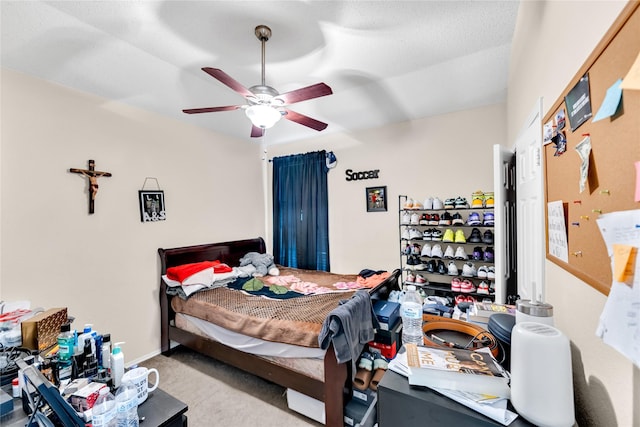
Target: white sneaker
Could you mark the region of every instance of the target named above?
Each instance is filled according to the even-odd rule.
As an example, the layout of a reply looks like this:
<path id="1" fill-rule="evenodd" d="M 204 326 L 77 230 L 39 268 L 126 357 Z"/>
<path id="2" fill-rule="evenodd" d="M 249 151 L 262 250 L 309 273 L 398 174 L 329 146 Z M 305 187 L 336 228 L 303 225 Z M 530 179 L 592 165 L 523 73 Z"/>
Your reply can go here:
<path id="1" fill-rule="evenodd" d="M 466 262 L 463 266 L 462 272 L 462 276 L 465 277 L 475 277 L 477 273 L 477 272 L 476 268 L 474 264 L 470 262 Z"/>
<path id="2" fill-rule="evenodd" d="M 435 210 L 439 210 L 443 209 L 443 202 L 437 197 L 436 196 L 433 200 L 433 209 Z"/>
<path id="3" fill-rule="evenodd" d="M 485 266 L 480 266 L 477 271 L 477 277 L 481 279 L 487 279 L 488 272 L 487 271 L 487 267 Z M 487 288 L 488 290 L 488 285 Z"/>
<path id="4" fill-rule="evenodd" d="M 410 213 L 405 211 L 406 212 L 403 212 L 401 219 L 401 224 L 405 225 L 409 225 L 410 223 L 411 217 Z"/>
<path id="5" fill-rule="evenodd" d="M 495 267 L 493 266 L 489 266 L 487 270 L 487 278 L 491 280 L 494 280 L 495 278 Z"/>
<path id="6" fill-rule="evenodd" d="M 409 228 L 404 228 L 402 231 L 401 238 L 405 240 L 410 240 Z"/>
<path id="7" fill-rule="evenodd" d="M 424 209 L 429 210 L 433 209 L 433 198 L 431 197 L 427 197 L 424 202 Z"/>
<path id="8" fill-rule="evenodd" d="M 458 246 L 455 252 L 454 258 L 458 260 L 468 260 L 468 256 L 462 246 Z"/>
<path id="9" fill-rule="evenodd" d="M 420 217 L 417 213 L 412 213 L 410 219 L 410 224 L 413 225 L 419 225 L 419 221 Z"/>
<path id="10" fill-rule="evenodd" d="M 442 258 L 443 254 L 441 246 L 438 244 L 436 244 L 432 247 L 431 252 L 431 257 L 436 258 Z"/>
<path id="11" fill-rule="evenodd" d="M 489 295 L 490 291 L 489 285 L 484 281 L 483 281 L 478 285 L 477 289 L 477 293 L 480 294 L 484 294 Z"/>
<path id="12" fill-rule="evenodd" d="M 421 252 L 421 256 L 431 257 L 431 246 L 428 244 L 424 244 L 424 245 Z"/>
<path id="13" fill-rule="evenodd" d="M 419 230 L 415 228 L 410 228 L 409 231 L 409 235 L 410 239 L 420 239 L 420 241 L 423 237 L 422 233 Z"/>
<path id="14" fill-rule="evenodd" d="M 404 205 L 404 209 L 413 209 L 413 203 L 414 203 L 413 199 L 409 198 L 407 198 L 405 203 Z"/>
<path id="15" fill-rule="evenodd" d="M 444 258 L 447 259 L 453 259 L 454 257 L 454 251 L 452 247 L 448 245 L 444 253 Z"/>
<path id="16" fill-rule="evenodd" d="M 459 275 L 459 271 L 456 265 L 452 260 L 448 265 L 448 275 L 455 276 Z"/>

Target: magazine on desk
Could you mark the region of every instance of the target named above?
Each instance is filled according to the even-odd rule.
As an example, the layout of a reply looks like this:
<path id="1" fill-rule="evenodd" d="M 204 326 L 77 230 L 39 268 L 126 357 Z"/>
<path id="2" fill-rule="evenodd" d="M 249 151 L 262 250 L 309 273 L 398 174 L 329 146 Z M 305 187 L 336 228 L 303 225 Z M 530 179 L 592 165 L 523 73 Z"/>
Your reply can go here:
<path id="1" fill-rule="evenodd" d="M 502 397 L 491 395 L 484 393 L 477 393 L 465 391 L 458 389 L 448 389 L 443 387 L 431 386 L 426 386 L 437 392 L 486 416 L 506 426 L 510 424 L 519 416 L 517 414 L 507 409 L 507 399 Z M 410 373 L 410 369 L 408 364 L 406 347 L 402 346 L 395 358 L 389 362 L 388 369 L 393 371 L 408 378 Z M 478 351 L 483 353 L 483 350 Z"/>

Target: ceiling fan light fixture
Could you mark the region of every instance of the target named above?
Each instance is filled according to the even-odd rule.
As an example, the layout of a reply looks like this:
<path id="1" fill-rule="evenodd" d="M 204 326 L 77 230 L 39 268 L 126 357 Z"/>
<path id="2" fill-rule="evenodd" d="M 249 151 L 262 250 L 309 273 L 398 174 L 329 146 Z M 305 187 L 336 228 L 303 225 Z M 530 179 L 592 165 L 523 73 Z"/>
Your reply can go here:
<path id="1" fill-rule="evenodd" d="M 262 104 L 258 104 L 248 107 L 245 111 L 246 115 L 251 121 L 253 125 L 260 128 L 265 129 L 271 128 L 273 126 L 282 118 L 282 114 L 277 110 L 268 105 Z"/>

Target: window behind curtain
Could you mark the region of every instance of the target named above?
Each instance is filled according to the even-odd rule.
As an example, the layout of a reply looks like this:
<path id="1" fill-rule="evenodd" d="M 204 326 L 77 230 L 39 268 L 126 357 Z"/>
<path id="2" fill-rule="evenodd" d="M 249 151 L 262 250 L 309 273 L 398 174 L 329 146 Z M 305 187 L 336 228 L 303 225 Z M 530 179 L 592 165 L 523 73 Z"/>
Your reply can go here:
<path id="1" fill-rule="evenodd" d="M 295 268 L 330 271 L 328 232 L 328 204 L 326 152 L 322 151 L 273 158 L 273 209 L 274 257 L 277 264 Z"/>

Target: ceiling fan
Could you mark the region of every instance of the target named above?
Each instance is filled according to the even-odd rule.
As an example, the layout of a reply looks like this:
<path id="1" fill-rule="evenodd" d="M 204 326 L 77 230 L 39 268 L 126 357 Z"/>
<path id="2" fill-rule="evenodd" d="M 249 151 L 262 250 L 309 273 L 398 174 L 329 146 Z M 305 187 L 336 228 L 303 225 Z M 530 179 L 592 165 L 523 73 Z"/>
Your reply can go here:
<path id="1" fill-rule="evenodd" d="M 252 122 L 251 137 L 262 137 L 266 128 L 270 128 L 282 118 L 298 123 L 318 131 L 324 130 L 328 125 L 320 121 L 286 108 L 289 105 L 299 102 L 332 94 L 331 88 L 323 82 L 281 94 L 272 87 L 265 84 L 265 45 L 271 36 L 271 29 L 265 25 L 260 25 L 255 28 L 255 34 L 262 44 L 262 80 L 260 85 L 253 86 L 248 89 L 220 69 L 207 67 L 201 69 L 245 98 L 249 104 L 238 105 L 189 109 L 184 109 L 183 113 L 192 114 L 225 111 L 244 109 L 247 116 Z"/>

